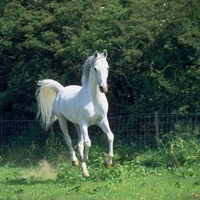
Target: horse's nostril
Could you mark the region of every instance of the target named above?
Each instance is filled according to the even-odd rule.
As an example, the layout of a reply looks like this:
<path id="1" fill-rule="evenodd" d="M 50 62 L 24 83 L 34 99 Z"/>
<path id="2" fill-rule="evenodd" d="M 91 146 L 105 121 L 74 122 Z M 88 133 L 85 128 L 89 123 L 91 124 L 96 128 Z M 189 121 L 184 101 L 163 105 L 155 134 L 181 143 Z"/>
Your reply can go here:
<path id="1" fill-rule="evenodd" d="M 100 85 L 100 90 L 103 94 L 104 90 L 102 86 L 101 87 Z"/>

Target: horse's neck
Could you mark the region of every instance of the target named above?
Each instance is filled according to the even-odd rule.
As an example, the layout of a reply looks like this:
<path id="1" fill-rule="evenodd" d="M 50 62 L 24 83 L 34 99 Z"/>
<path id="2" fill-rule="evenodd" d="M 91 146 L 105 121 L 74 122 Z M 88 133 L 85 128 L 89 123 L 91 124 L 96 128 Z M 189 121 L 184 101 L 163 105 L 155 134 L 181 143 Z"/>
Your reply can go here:
<path id="1" fill-rule="evenodd" d="M 91 79 L 90 79 L 87 86 L 87 91 L 89 94 L 91 98 L 93 103 L 96 104 L 100 104 L 102 99 L 105 94 L 100 92 L 100 91 L 99 87 L 95 80 Z"/>
<path id="2" fill-rule="evenodd" d="M 97 85 L 88 85 L 88 91 L 90 95 L 90 96 L 92 99 L 92 101 L 98 103 L 99 99 L 100 100 L 102 96 L 102 94 L 99 89 Z"/>

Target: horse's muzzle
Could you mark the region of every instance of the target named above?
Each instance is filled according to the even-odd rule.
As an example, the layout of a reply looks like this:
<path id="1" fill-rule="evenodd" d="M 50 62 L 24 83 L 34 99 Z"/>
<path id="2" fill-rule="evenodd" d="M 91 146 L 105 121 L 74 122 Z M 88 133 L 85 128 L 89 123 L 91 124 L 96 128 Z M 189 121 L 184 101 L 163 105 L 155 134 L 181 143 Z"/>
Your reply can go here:
<path id="1" fill-rule="evenodd" d="M 103 93 L 107 93 L 108 89 L 107 85 L 106 87 L 100 86 L 100 91 Z"/>

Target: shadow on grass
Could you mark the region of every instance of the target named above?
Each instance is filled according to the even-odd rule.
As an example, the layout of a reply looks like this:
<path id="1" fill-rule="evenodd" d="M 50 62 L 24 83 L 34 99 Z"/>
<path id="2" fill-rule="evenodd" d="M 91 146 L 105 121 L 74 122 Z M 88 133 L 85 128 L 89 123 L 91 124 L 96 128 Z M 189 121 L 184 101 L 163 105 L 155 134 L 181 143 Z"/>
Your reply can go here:
<path id="1" fill-rule="evenodd" d="M 51 180 L 45 180 L 30 178 L 32 179 L 27 179 L 23 178 L 19 179 L 12 179 L 6 178 L 6 180 L 5 181 L 1 181 L 0 183 L 6 185 L 30 185 L 45 184 L 52 183 L 55 181 Z"/>

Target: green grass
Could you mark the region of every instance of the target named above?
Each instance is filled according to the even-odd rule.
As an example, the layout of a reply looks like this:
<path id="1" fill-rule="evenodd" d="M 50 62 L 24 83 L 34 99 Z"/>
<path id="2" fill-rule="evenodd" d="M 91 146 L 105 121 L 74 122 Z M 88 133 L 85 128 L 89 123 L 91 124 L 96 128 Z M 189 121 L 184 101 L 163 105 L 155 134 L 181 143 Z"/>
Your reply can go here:
<path id="1" fill-rule="evenodd" d="M 113 165 L 110 169 L 105 169 L 103 166 L 106 155 L 104 149 L 96 145 L 92 146 L 88 163 L 88 167 L 90 174 L 90 178 L 83 178 L 80 167 L 72 167 L 69 160 L 69 155 L 66 146 L 58 145 L 53 141 L 48 143 L 46 150 L 38 149 L 36 146 L 26 149 L 9 149 L 7 152 L 2 150 L 0 154 L 0 200 L 77 200 L 101 200 L 105 199 L 114 200 L 196 200 L 200 199 L 200 162 L 199 129 L 195 129 L 192 133 L 189 128 L 182 128 L 182 126 L 177 126 L 177 130 L 164 136 L 162 140 L 161 148 L 155 150 L 149 149 L 139 151 L 130 146 L 115 146 L 115 157 Z M 46 158 L 41 161 L 42 151 Z M 36 160 L 41 160 L 37 164 Z"/>
<path id="2" fill-rule="evenodd" d="M 4 166 L 0 168 L 0 199 L 5 200 L 48 200 L 69 200 L 80 199 L 85 200 L 90 199 L 95 200 L 107 199 L 112 200 L 130 200 L 134 199 L 137 200 L 169 200 L 186 200 L 193 199 L 193 195 L 200 193 L 200 174 L 199 169 L 200 165 L 195 164 L 189 168 L 185 167 L 164 169 L 162 168 L 151 168 L 128 164 L 122 165 L 115 165 L 110 169 L 105 169 L 100 166 L 94 169 L 90 168 L 91 178 L 86 179 L 82 177 L 80 168 L 71 167 L 70 164 L 62 164 L 56 168 L 52 168 L 49 164 L 41 165 L 41 164 L 36 167 L 28 168 Z"/>

